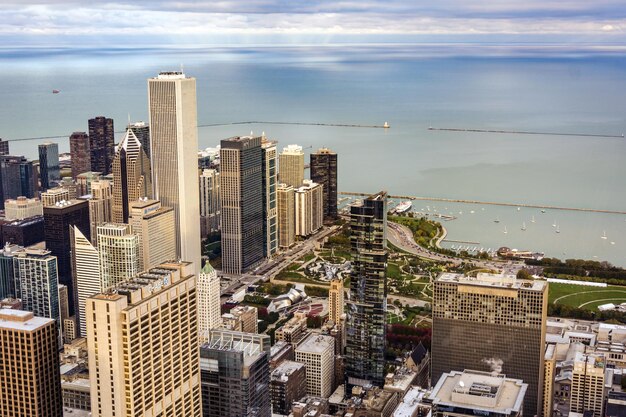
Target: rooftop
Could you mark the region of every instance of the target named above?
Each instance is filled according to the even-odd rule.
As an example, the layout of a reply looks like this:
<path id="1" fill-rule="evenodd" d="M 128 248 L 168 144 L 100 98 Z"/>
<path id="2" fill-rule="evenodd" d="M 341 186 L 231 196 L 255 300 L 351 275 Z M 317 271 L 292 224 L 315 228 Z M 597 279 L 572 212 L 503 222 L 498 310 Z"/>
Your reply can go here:
<path id="1" fill-rule="evenodd" d="M 441 273 L 436 280 L 438 282 L 446 282 L 455 283 L 463 285 L 467 285 L 497 288 L 513 289 L 515 290 L 522 289 L 543 292 L 547 286 L 546 282 L 537 280 L 533 281 L 516 279 L 515 276 L 499 274 L 480 274 L 476 277 L 470 277 L 463 274 L 451 273 Z"/>
<path id="2" fill-rule="evenodd" d="M 334 338 L 331 336 L 311 334 L 296 348 L 296 352 L 321 354 L 329 350 L 334 353 Z"/>
<path id="3" fill-rule="evenodd" d="M 271 374 L 271 380 L 278 380 L 286 382 L 289 376 L 296 372 L 305 367 L 302 363 L 286 360 L 280 363 L 274 370 Z"/>
<path id="4" fill-rule="evenodd" d="M 411 387 L 404 397 L 402 401 L 395 410 L 392 416 L 395 417 L 411 417 L 415 416 L 416 411 L 419 406 L 422 399 L 427 392 L 419 387 L 413 386 L 415 387 Z"/>
<path id="5" fill-rule="evenodd" d="M 167 71 L 163 72 L 160 72 L 158 76 L 152 79 L 161 80 L 170 80 L 185 79 L 187 78 L 183 72 L 181 71 Z"/>
<path id="6" fill-rule="evenodd" d="M 31 312 L 19 310 L 7 309 L 0 309 L 0 328 L 9 330 L 30 331 L 36 330 L 50 323 L 54 322 L 54 320 L 49 318 L 37 317 Z"/>

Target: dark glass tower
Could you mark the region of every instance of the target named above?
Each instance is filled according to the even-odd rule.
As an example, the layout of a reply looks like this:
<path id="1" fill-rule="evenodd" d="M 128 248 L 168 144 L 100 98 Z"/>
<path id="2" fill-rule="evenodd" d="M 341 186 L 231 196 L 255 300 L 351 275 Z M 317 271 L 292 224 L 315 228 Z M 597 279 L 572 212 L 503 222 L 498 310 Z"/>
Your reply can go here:
<path id="1" fill-rule="evenodd" d="M 114 128 L 113 119 L 100 116 L 98 117 L 88 120 L 90 149 L 91 171 L 99 172 L 105 175 L 111 173 L 111 169 L 114 156 Z"/>
<path id="2" fill-rule="evenodd" d="M 40 176 L 41 190 L 44 191 L 54 187 L 56 182 L 60 180 L 60 172 L 59 161 L 58 144 L 48 142 L 38 146 L 39 156 Z"/>
<path id="3" fill-rule="evenodd" d="M 311 180 L 315 182 L 323 185 L 323 212 L 325 221 L 332 221 L 337 219 L 337 154 L 325 147 L 310 155 Z"/>
<path id="4" fill-rule="evenodd" d="M 387 193 L 383 191 L 367 198 L 360 204 L 353 205 L 350 212 L 351 248 L 353 259 L 349 298 L 346 303 L 347 321 L 347 342 L 345 358 L 345 366 L 346 392 L 349 397 L 352 386 L 384 386 L 384 360 L 387 286 L 386 279 L 387 252 L 386 233 Z"/>
<path id="5" fill-rule="evenodd" d="M 75 179 L 79 174 L 92 171 L 91 168 L 90 144 L 89 137 L 86 132 L 73 132 L 69 139 L 70 146 L 72 178 Z"/>
<path id="6" fill-rule="evenodd" d="M 38 185 L 37 173 L 32 161 L 29 161 L 22 156 L 1 155 L 0 158 L 0 173 L 2 189 L 0 195 L 0 209 L 4 209 L 4 201 L 7 199 L 15 199 L 20 196 L 31 198 L 37 197 Z"/>

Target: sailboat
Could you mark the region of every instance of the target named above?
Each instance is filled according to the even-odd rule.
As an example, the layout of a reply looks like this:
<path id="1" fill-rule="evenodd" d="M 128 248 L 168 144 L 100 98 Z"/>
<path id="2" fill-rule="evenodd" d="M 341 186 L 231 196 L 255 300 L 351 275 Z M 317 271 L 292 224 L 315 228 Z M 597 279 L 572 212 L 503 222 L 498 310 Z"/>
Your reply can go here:
<path id="1" fill-rule="evenodd" d="M 506 234 L 508 233 L 506 226 L 505 225 L 503 233 Z"/>
<path id="2" fill-rule="evenodd" d="M 556 221 L 556 219 L 552 225 L 552 227 L 557 227 Z"/>
<path id="3" fill-rule="evenodd" d="M 601 239 L 605 240 L 607 239 L 606 232 L 607 231 L 603 231 L 603 236 L 601 236 Z"/>
<path id="4" fill-rule="evenodd" d="M 531 222 L 534 223 L 535 223 L 535 219 L 534 214 L 531 219 Z"/>
<path id="5" fill-rule="evenodd" d="M 522 231 L 525 231 L 526 229 L 526 225 L 524 221 L 521 228 Z"/>
<path id="6" fill-rule="evenodd" d="M 556 230 L 555 231 L 556 233 L 560 233 L 559 227 L 560 226 L 556 225 Z"/>

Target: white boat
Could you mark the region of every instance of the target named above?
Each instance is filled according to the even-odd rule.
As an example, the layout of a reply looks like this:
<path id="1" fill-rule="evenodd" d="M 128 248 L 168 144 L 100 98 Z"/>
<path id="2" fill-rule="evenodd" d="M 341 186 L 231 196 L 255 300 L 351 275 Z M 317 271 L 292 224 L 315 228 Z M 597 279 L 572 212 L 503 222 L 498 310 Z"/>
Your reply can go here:
<path id="1" fill-rule="evenodd" d="M 610 242 L 611 245 L 615 245 L 615 242 L 613 241 Z"/>
<path id="2" fill-rule="evenodd" d="M 475 212 L 476 211 L 472 210 L 471 209 L 470 214 L 474 214 Z"/>
<path id="3" fill-rule="evenodd" d="M 521 228 L 522 231 L 525 231 L 526 229 L 526 225 L 524 221 Z"/>
<path id="4" fill-rule="evenodd" d="M 534 223 L 535 223 L 535 219 L 534 214 L 531 219 L 531 222 Z"/>
<path id="5" fill-rule="evenodd" d="M 395 209 L 395 212 L 398 213 L 403 213 L 409 210 L 412 206 L 412 202 L 409 200 L 408 200 L 398 204 Z"/>
<path id="6" fill-rule="evenodd" d="M 506 234 L 508 233 L 506 226 L 505 225 L 503 233 Z"/>
<path id="7" fill-rule="evenodd" d="M 552 227 L 557 227 L 556 221 L 556 219 L 552 225 Z"/>
<path id="8" fill-rule="evenodd" d="M 601 236 L 601 239 L 605 240 L 607 239 L 606 232 L 607 231 L 603 231 L 603 236 Z"/>
<path id="9" fill-rule="evenodd" d="M 545 209 L 541 209 L 541 213 L 545 213 L 547 211 Z"/>
<path id="10" fill-rule="evenodd" d="M 560 226 L 556 225 L 556 230 L 555 231 L 556 233 L 560 233 L 559 227 Z"/>
<path id="11" fill-rule="evenodd" d="M 521 209 L 521 207 L 517 207 L 517 211 L 520 211 Z"/>

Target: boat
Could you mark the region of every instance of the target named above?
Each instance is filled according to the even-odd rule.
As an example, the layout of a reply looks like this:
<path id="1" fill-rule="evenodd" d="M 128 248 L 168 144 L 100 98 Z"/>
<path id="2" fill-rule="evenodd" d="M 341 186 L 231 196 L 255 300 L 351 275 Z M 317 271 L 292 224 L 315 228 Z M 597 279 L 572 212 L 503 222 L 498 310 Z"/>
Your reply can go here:
<path id="1" fill-rule="evenodd" d="M 494 223 L 499 223 L 500 221 L 498 217 L 496 217 L 496 220 L 495 218 Z"/>
<path id="2" fill-rule="evenodd" d="M 522 231 L 525 231 L 526 229 L 526 225 L 524 221 L 521 228 Z"/>
<path id="3" fill-rule="evenodd" d="M 545 213 L 547 211 L 545 209 L 541 209 L 541 213 Z"/>
<path id="4" fill-rule="evenodd" d="M 470 214 L 474 214 L 475 212 L 476 211 L 472 210 L 471 209 Z"/>
<path id="5" fill-rule="evenodd" d="M 60 90 L 54 89 L 52 91 L 53 94 L 57 94 L 60 93 Z"/>
<path id="6" fill-rule="evenodd" d="M 408 211 L 412 206 L 412 202 L 409 200 L 408 200 L 398 204 L 395 208 L 395 212 L 399 214 Z"/>
<path id="7" fill-rule="evenodd" d="M 384 122 L 384 123 L 383 127 L 386 128 L 390 128 L 390 126 L 388 122 Z"/>
<path id="8" fill-rule="evenodd" d="M 506 226 L 505 225 L 503 233 L 506 234 L 508 233 Z"/>
<path id="9" fill-rule="evenodd" d="M 520 211 L 521 209 L 521 207 L 517 207 L 517 211 Z"/>
<path id="10" fill-rule="evenodd" d="M 552 227 L 557 227 L 556 221 L 556 219 L 552 225 Z"/>
<path id="11" fill-rule="evenodd" d="M 611 245 L 615 245 L 615 242 L 613 241 L 610 242 Z"/>
<path id="12" fill-rule="evenodd" d="M 606 232 L 605 230 L 603 233 L 603 236 L 601 236 L 601 239 L 605 240 L 607 239 Z"/>
<path id="13" fill-rule="evenodd" d="M 559 227 L 560 226 L 556 225 L 556 230 L 555 231 L 556 233 L 560 233 Z"/>
<path id="14" fill-rule="evenodd" d="M 535 223 L 535 219 L 534 214 L 531 219 L 531 222 L 534 223 Z"/>

